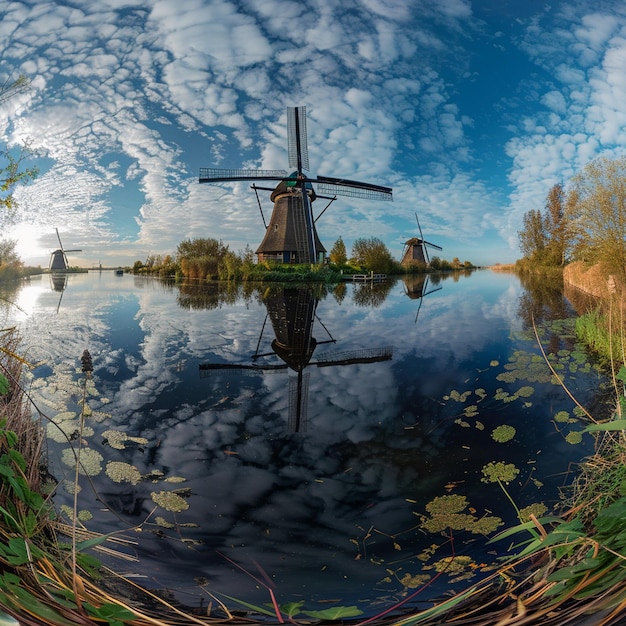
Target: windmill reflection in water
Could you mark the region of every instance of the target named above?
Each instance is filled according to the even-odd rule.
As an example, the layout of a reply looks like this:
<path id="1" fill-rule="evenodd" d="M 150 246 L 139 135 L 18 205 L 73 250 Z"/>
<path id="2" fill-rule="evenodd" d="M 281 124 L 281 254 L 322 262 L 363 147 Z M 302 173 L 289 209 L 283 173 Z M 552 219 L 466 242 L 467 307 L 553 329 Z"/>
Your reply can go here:
<path id="1" fill-rule="evenodd" d="M 290 371 L 288 390 L 289 402 L 288 429 L 291 432 L 305 432 L 307 428 L 308 395 L 310 371 L 306 370 L 309 366 L 324 367 L 372 363 L 391 360 L 393 352 L 392 346 L 320 354 L 313 362 L 312 357 L 318 345 L 337 342 L 316 315 L 318 300 L 312 287 L 304 286 L 270 288 L 263 298 L 267 311 L 255 352 L 251 357 L 252 363 L 246 364 L 218 363 L 205 363 L 199 365 L 201 377 L 208 377 L 230 372 L 236 374 Z M 271 343 L 271 351 L 259 353 L 268 317 L 271 322 L 275 336 Z M 313 336 L 313 328 L 316 319 L 330 339 L 319 341 Z M 266 361 L 273 357 L 278 357 L 281 363 Z"/>

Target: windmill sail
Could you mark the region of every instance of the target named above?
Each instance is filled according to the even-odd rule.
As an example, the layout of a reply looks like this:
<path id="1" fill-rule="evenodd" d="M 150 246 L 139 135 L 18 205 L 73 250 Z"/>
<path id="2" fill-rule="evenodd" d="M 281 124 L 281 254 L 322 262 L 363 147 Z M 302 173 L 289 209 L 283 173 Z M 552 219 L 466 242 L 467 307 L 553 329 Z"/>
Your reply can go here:
<path id="1" fill-rule="evenodd" d="M 295 168 L 297 173 L 300 174 L 305 170 L 309 171 L 309 164 L 307 138 L 306 123 L 306 107 L 293 107 L 287 109 L 287 117 L 288 123 L 287 127 L 288 133 L 288 160 L 290 168 Z"/>
<path id="2" fill-rule="evenodd" d="M 390 201 L 392 197 L 392 188 L 352 180 L 321 176 L 311 177 L 305 174 L 309 169 L 308 145 L 306 121 L 306 106 L 287 108 L 288 162 L 291 172 L 278 170 L 200 168 L 199 183 L 211 183 L 266 180 L 278 182 L 271 195 L 274 209 L 264 237 L 256 252 L 260 260 L 293 263 L 322 263 L 325 250 L 316 232 L 312 206 L 318 194 Z"/>

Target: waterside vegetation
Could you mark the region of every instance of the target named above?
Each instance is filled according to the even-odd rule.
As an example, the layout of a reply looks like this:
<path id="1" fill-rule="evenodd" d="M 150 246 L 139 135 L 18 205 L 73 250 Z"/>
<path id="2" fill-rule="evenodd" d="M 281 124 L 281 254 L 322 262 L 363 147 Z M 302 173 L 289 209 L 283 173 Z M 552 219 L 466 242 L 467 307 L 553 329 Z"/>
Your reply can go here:
<path id="1" fill-rule="evenodd" d="M 402 265 L 394 259 L 384 242 L 376 237 L 364 237 L 356 239 L 349 259 L 343 239 L 339 236 L 330 251 L 327 263 L 322 265 L 284 264 L 265 261 L 256 264 L 254 253 L 249 246 L 236 254 L 222 242 L 212 238 L 187 239 L 179 243 L 175 255 L 149 255 L 145 261 L 136 261 L 131 270 L 135 274 L 156 276 L 167 278 L 203 281 L 212 280 L 235 281 L 313 282 L 336 283 L 355 274 L 372 273 L 392 276 L 410 273 L 443 272 L 476 269 L 470 261 L 461 262 L 455 257 L 451 262 L 434 256 L 428 264 L 417 262 L 407 265 Z"/>

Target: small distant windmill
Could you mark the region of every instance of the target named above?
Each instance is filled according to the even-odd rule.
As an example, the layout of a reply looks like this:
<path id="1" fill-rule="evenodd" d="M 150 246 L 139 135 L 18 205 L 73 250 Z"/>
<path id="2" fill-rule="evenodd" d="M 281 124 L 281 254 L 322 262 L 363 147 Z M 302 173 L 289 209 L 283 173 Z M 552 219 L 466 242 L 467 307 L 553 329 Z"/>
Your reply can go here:
<path id="1" fill-rule="evenodd" d="M 50 264 L 49 271 L 56 272 L 65 272 L 69 270 L 69 266 L 66 254 L 72 252 L 83 252 L 79 249 L 65 250 L 61 241 L 58 229 L 55 229 L 60 248 L 51 253 Z"/>
<path id="2" fill-rule="evenodd" d="M 291 174 L 281 170 L 223 169 L 200 168 L 199 183 L 210 183 L 255 180 L 280 181 L 275 188 L 258 187 L 253 184 L 252 189 L 272 191 L 270 199 L 274 204 L 272 215 L 262 242 L 256 251 L 259 261 L 266 260 L 284 263 L 318 263 L 323 261 L 325 249 L 319 239 L 314 223 L 338 195 L 360 198 L 383 200 L 392 200 L 392 188 L 344 179 L 319 176 L 310 178 L 305 172 L 309 167 L 306 126 L 306 106 L 287 108 L 288 152 L 288 163 L 290 168 L 294 168 Z M 312 203 L 318 197 L 328 199 L 329 203 L 317 218 L 313 218 Z M 312 185 L 317 185 L 317 193 Z"/>
<path id="3" fill-rule="evenodd" d="M 415 215 L 420 235 L 420 238 L 411 238 L 405 242 L 403 254 L 401 262 L 402 265 L 409 265 L 412 263 L 422 263 L 429 265 L 430 261 L 427 248 L 430 247 L 439 250 L 443 249 L 439 246 L 424 240 L 422 231 L 416 212 Z"/>

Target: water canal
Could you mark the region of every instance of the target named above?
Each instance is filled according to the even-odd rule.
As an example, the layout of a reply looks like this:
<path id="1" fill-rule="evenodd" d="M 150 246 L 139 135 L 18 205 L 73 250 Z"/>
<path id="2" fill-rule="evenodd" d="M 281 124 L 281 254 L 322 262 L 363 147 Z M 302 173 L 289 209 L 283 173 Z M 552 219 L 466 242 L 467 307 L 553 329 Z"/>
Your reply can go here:
<path id="1" fill-rule="evenodd" d="M 597 407 L 605 380 L 574 341 L 570 308 L 559 287 L 530 288 L 513 275 L 483 270 L 466 275 L 403 279 L 379 285 L 342 284 L 335 287 L 170 285 L 151 279 L 102 272 L 70 275 L 55 284 L 48 275 L 34 278 L 9 297 L 16 306 L 5 306 L 3 325 L 18 324 L 33 368 L 29 375 L 31 394 L 47 425 L 51 474 L 59 481 L 54 500 L 61 511 L 72 512 L 75 452 L 80 448 L 79 517 L 87 528 L 104 533 L 117 532 L 127 543 L 110 546 L 133 560 L 102 556 L 107 565 L 148 587 L 169 590 L 184 604 L 195 607 L 223 594 L 259 605 L 269 602 L 266 586 L 271 585 L 279 603 L 302 602 L 305 609 L 322 610 L 332 606 L 357 606 L 365 617 L 387 607 L 431 581 L 413 602 L 417 606 L 480 575 L 507 546 L 487 545 L 485 537 L 518 521 L 515 508 L 494 477 L 499 476 L 516 508 L 551 512 L 578 461 L 594 449 L 572 400 L 553 379 L 528 322 L 534 317 L 543 346 L 573 395 L 585 406 Z M 80 359 L 86 348 L 93 358 L 93 377 L 85 382 Z M 82 390 L 86 383 L 88 409 L 82 429 L 79 418 Z"/>

